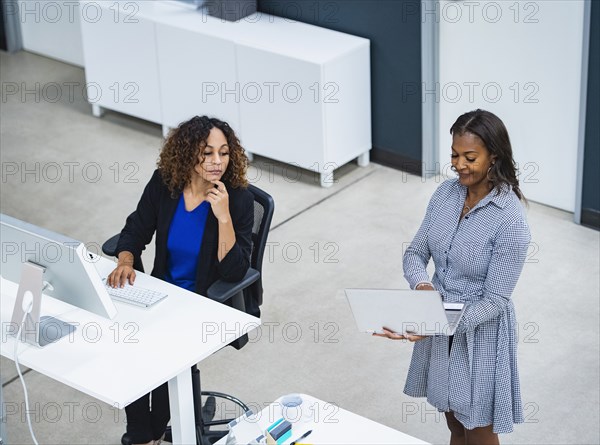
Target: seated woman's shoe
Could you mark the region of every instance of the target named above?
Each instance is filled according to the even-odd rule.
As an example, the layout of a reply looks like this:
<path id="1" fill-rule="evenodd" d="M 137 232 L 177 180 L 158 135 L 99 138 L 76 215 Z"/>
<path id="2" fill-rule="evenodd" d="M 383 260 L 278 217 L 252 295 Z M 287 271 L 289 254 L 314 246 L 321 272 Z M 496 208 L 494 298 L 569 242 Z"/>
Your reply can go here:
<path id="1" fill-rule="evenodd" d="M 124 433 L 121 439 L 121 444 L 124 445 L 156 445 L 160 444 L 160 441 L 156 441 L 152 440 L 146 443 L 142 444 L 138 444 L 134 443 L 132 438 L 131 437 L 128 433 Z M 159 439 L 162 440 L 162 439 L 163 438 Z"/>

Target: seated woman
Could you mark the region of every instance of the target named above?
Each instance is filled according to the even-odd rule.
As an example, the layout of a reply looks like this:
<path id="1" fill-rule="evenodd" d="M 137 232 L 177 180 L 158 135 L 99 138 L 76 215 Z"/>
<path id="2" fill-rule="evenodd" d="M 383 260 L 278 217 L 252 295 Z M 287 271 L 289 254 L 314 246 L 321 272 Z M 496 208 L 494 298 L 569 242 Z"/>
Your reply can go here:
<path id="1" fill-rule="evenodd" d="M 123 286 L 127 282 L 133 284 L 136 276 L 133 266 L 134 258 L 140 256 L 142 251 L 156 233 L 156 251 L 152 275 L 186 289 L 203 295 L 215 280 L 240 281 L 249 269 L 254 200 L 247 188 L 246 173 L 248 162 L 245 152 L 234 132 L 227 123 L 214 118 L 196 116 L 170 132 L 162 148 L 155 172 L 146 186 L 136 209 L 127 219 L 117 246 L 118 264 L 107 280 L 112 287 Z M 126 407 L 127 431 L 122 440 L 123 444 L 141 443 L 160 444 L 170 417 L 167 382 L 150 393 L 145 396 Z"/>

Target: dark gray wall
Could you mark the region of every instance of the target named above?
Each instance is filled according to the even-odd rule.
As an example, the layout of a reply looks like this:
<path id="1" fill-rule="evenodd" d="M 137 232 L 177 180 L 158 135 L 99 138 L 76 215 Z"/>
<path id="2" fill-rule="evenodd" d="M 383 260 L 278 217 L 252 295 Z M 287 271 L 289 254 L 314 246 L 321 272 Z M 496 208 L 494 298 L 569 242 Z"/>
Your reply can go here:
<path id="1" fill-rule="evenodd" d="M 15 52 L 22 49 L 22 44 L 21 29 L 19 21 L 19 15 L 15 13 L 17 10 L 17 4 L 16 0 L 0 0 L 0 49 L 10 52 Z"/>
<path id="2" fill-rule="evenodd" d="M 600 106 L 600 2 L 592 0 L 591 5 L 590 30 L 590 37 L 587 92 L 586 121 L 584 156 L 581 223 L 600 230 Z"/>
<path id="3" fill-rule="evenodd" d="M 421 48 L 420 1 L 410 0 L 312 0 L 308 1 L 288 0 L 258 0 L 259 11 L 370 39 L 371 61 L 372 131 L 373 150 L 371 160 L 420 174 L 421 170 L 422 123 L 421 114 Z"/>
<path id="4" fill-rule="evenodd" d="M 7 44 L 7 40 L 5 23 L 4 12 L 4 0 L 2 0 L 0 6 L 0 49 L 5 51 L 8 49 Z"/>

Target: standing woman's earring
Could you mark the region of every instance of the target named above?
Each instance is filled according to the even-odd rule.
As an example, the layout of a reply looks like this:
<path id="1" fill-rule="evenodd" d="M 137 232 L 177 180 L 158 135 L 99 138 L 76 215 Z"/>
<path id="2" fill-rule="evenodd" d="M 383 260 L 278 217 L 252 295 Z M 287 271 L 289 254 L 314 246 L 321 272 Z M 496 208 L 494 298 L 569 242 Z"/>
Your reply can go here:
<path id="1" fill-rule="evenodd" d="M 491 176 L 490 178 L 490 173 L 494 167 L 495 166 L 495 162 L 491 164 L 487 171 L 486 176 L 488 180 L 488 181 L 493 182 L 493 178 Z"/>

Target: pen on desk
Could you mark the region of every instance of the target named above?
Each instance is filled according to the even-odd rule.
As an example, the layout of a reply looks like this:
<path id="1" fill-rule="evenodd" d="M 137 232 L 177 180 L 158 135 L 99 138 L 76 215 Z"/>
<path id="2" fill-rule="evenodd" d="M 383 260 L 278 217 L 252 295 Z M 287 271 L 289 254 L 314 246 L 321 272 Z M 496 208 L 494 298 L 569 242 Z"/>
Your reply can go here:
<path id="1" fill-rule="evenodd" d="M 312 430 L 310 430 L 306 432 L 298 438 L 289 444 L 292 445 L 296 445 L 298 442 L 307 437 L 312 433 Z"/>

